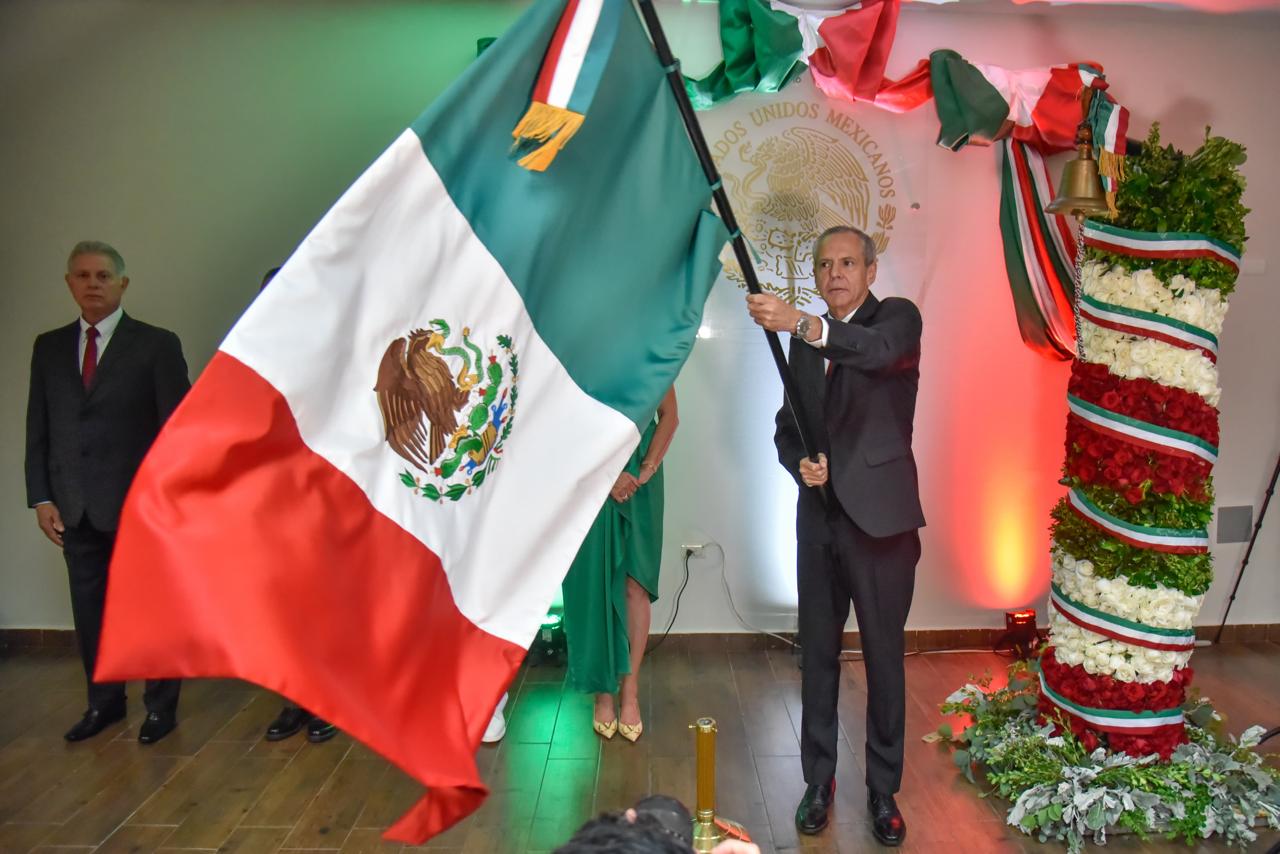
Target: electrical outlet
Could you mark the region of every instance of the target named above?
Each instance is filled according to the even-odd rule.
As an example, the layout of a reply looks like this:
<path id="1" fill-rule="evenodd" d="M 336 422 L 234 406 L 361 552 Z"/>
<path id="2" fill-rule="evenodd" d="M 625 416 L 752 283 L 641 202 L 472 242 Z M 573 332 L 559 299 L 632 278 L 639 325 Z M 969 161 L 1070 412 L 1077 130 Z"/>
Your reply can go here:
<path id="1" fill-rule="evenodd" d="M 696 557 L 701 556 L 707 544 L 703 542 L 693 542 L 691 543 L 682 543 L 681 548 L 687 554 L 692 557 Z"/>

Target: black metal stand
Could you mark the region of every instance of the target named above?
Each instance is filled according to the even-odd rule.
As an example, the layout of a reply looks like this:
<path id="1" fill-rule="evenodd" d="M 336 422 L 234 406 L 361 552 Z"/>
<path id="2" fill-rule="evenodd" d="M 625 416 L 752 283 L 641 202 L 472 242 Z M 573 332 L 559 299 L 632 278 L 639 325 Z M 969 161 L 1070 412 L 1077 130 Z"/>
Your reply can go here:
<path id="1" fill-rule="evenodd" d="M 732 243 L 736 259 L 743 273 L 748 291 L 752 294 L 762 293 L 749 250 L 742 236 L 727 195 L 688 96 L 678 62 L 673 57 L 652 0 L 637 0 L 639 9 L 659 59 L 666 70 L 666 75 L 683 121 L 708 183 L 713 188 L 713 197 L 722 220 L 732 236 Z M 778 336 L 774 331 L 765 330 L 771 352 L 794 416 L 806 454 L 813 460 L 817 454 L 816 435 L 798 406 L 799 396 Z"/>
<path id="2" fill-rule="evenodd" d="M 1280 456 L 1278 456 L 1269 484 L 1265 492 L 1263 501 L 1244 556 L 1241 563 L 1232 591 L 1214 640 L 1215 644 L 1220 642 L 1231 606 L 1234 602 L 1242 579 L 1270 502 L 1275 490 L 1277 479 L 1280 475 Z"/>

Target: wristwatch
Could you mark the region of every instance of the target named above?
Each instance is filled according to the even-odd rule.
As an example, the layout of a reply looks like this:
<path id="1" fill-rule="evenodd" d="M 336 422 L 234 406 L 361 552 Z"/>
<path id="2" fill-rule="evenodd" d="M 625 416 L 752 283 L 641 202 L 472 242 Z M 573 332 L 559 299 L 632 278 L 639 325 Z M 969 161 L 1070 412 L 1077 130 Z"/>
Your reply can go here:
<path id="1" fill-rule="evenodd" d="M 806 314 L 802 314 L 795 327 L 794 334 L 798 337 L 807 340 L 807 335 L 812 327 L 812 318 Z"/>

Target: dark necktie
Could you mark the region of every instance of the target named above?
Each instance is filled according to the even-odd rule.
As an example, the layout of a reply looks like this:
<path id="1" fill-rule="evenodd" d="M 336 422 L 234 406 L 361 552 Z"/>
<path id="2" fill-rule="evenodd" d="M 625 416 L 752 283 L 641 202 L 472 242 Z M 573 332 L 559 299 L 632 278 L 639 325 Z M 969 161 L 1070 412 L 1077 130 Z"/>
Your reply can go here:
<path id="1" fill-rule="evenodd" d="M 97 341 L 99 333 L 95 326 L 90 325 L 86 331 L 86 342 L 82 366 L 82 377 L 83 385 L 86 390 L 90 387 L 96 368 L 98 360 Z"/>
<path id="2" fill-rule="evenodd" d="M 826 377 L 830 378 L 832 374 L 835 362 L 828 360 L 826 364 L 825 373 Z M 829 323 L 832 318 L 829 313 L 824 316 L 824 323 L 828 325 L 826 330 L 829 336 L 830 332 Z"/>

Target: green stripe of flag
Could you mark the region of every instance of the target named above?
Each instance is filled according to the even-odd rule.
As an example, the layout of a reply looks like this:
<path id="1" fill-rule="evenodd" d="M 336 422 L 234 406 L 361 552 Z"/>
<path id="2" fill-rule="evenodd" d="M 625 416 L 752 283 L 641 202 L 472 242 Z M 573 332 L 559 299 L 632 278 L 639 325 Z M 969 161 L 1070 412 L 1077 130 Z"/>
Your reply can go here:
<path id="1" fill-rule="evenodd" d="M 803 39 L 794 16 L 774 9 L 764 0 L 722 0 L 719 4 L 720 34 L 724 60 L 702 79 L 685 78 L 686 88 L 695 109 L 704 110 L 744 92 L 774 93 L 779 91 L 809 68 L 803 50 Z"/>
<path id="2" fill-rule="evenodd" d="M 940 127 L 937 144 L 954 151 L 963 147 L 971 141 L 990 144 L 995 139 L 1009 113 L 1009 104 L 995 87 L 991 85 L 982 72 L 953 50 L 934 50 L 930 55 L 930 76 Z"/>
<path id="3" fill-rule="evenodd" d="M 590 110 L 579 132 L 545 173 L 521 169 L 510 155 L 510 135 L 474 132 L 475 127 L 515 127 L 525 111 L 544 51 L 558 20 L 536 3 L 512 29 L 475 61 L 458 83 L 412 124 L 426 154 L 458 208 L 517 289 L 538 333 L 582 391 L 643 425 L 689 355 L 709 290 L 720 268 L 716 255 L 728 236 L 718 218 L 705 210 L 711 196 L 660 66 L 634 12 L 627 8 Z M 527 235 L 547 235 L 536 244 Z M 466 281 L 449 284 L 466 289 Z"/>

